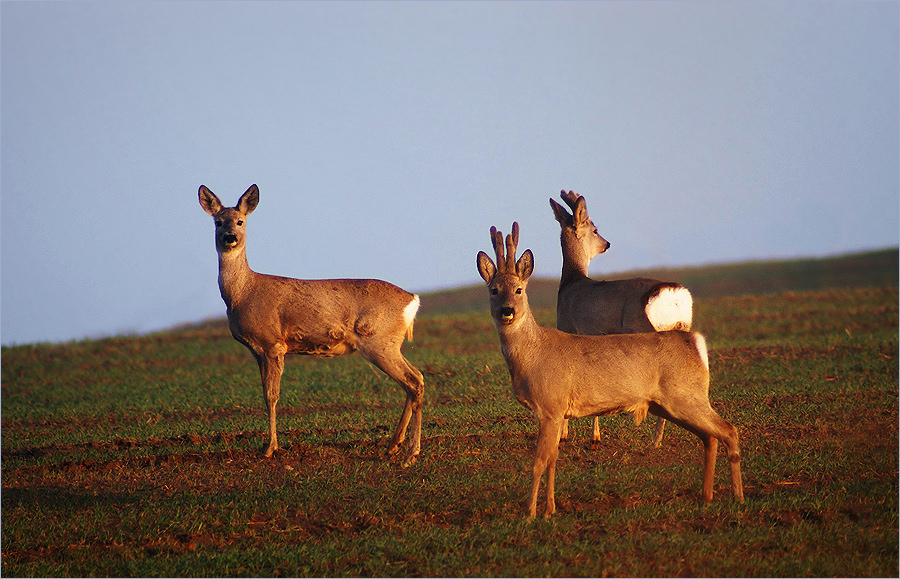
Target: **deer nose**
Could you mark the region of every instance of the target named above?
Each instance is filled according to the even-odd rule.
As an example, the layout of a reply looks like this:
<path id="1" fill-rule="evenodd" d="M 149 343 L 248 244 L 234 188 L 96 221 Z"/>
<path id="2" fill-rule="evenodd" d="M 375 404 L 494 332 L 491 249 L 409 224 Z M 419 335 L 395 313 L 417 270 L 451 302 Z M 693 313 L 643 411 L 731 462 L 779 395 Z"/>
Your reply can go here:
<path id="1" fill-rule="evenodd" d="M 226 233 L 223 237 L 224 242 L 229 244 L 233 244 L 237 242 L 237 237 L 235 234 L 231 233 Z"/>
<path id="2" fill-rule="evenodd" d="M 513 319 L 515 314 L 514 308 L 510 307 L 502 307 L 499 312 L 501 320 L 509 321 Z"/>

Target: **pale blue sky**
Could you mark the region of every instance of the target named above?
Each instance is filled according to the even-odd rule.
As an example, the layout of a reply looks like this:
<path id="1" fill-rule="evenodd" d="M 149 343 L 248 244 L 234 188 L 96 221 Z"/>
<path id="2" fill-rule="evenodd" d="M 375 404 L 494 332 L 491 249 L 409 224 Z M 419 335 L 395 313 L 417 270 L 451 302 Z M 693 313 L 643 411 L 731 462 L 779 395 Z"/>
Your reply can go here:
<path id="1" fill-rule="evenodd" d="M 417 292 L 479 283 L 474 255 L 489 248 L 488 227 L 521 222 L 521 246 L 534 250 L 537 276 L 557 276 L 561 265 L 558 231 L 547 200 L 564 188 L 585 194 L 593 220 L 613 247 L 591 264 L 594 277 L 640 267 L 692 265 L 750 259 L 824 255 L 897 245 L 900 195 L 898 3 L 894 2 L 449 2 L 185 2 L 3 2 L 0 6 L 2 193 L 2 344 L 63 340 L 166 328 L 178 323 L 225 315 L 218 292 L 212 221 L 197 204 L 197 188 L 204 183 L 230 205 L 252 182 L 260 186 L 260 205 L 248 221 L 248 257 L 255 271 L 305 278 L 376 277 Z"/>

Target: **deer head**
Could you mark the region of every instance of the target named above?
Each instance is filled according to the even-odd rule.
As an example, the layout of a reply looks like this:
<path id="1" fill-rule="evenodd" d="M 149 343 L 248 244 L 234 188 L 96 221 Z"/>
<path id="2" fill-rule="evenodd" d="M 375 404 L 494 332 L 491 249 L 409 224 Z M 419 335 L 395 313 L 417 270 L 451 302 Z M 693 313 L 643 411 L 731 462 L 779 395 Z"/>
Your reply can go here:
<path id="1" fill-rule="evenodd" d="M 588 215 L 585 198 L 575 192 L 562 190 L 561 197 L 571 210 L 572 214 L 568 213 L 564 207 L 552 199 L 549 200 L 557 220 L 561 224 L 564 247 L 567 243 L 579 248 L 584 256 L 588 261 L 595 256 L 606 251 L 610 247 L 610 243 L 600 236 L 596 227 Z"/>
<path id="2" fill-rule="evenodd" d="M 245 217 L 255 209 L 259 201 L 259 194 L 258 187 L 254 184 L 242 195 L 234 208 L 225 208 L 217 196 L 205 186 L 201 185 L 199 191 L 199 200 L 203 209 L 214 218 L 216 231 L 216 245 L 218 253 L 225 253 L 243 250 L 245 246 L 246 235 L 245 228 Z"/>
<path id="3" fill-rule="evenodd" d="M 533 271 L 534 259 L 530 249 L 526 250 L 516 262 L 515 256 L 519 230 L 518 224 L 514 222 L 512 226 L 512 233 L 506 237 L 505 252 L 502 233 L 491 226 L 491 238 L 497 261 L 496 265 L 485 252 L 479 252 L 477 258 L 478 271 L 488 285 L 490 296 L 491 315 L 498 325 L 510 325 L 521 319 L 525 314 L 530 312 L 525 291 L 527 282 Z"/>

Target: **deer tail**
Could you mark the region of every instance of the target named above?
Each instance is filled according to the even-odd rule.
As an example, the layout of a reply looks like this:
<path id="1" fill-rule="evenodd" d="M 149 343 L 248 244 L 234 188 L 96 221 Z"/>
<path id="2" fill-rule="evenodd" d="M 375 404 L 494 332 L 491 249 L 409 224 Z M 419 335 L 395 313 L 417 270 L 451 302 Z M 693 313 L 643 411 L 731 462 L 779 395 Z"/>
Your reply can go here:
<path id="1" fill-rule="evenodd" d="M 413 335 L 414 320 L 420 305 L 420 298 L 418 295 L 414 295 L 412 301 L 408 304 L 404 310 L 404 319 L 407 325 L 406 330 L 406 338 L 408 341 L 412 341 Z"/>

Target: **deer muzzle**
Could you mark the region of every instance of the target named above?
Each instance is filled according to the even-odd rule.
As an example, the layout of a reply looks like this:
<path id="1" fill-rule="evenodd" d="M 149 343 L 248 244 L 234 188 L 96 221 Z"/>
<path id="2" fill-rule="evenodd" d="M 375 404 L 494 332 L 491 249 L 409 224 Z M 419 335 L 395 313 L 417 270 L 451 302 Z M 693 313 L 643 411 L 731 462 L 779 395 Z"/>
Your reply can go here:
<path id="1" fill-rule="evenodd" d="M 512 322 L 515 316 L 515 311 L 513 307 L 504 306 L 506 307 L 501 307 L 498 313 L 500 321 L 506 323 Z"/>

